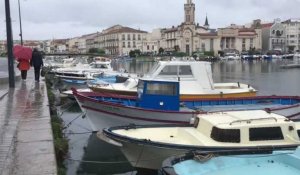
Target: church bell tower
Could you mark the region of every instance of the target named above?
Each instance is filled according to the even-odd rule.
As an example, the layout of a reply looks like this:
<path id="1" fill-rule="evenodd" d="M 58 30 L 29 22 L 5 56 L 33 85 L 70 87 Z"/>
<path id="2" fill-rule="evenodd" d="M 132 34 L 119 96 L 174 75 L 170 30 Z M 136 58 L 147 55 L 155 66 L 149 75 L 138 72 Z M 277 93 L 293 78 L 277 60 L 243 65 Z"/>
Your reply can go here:
<path id="1" fill-rule="evenodd" d="M 195 4 L 191 1 L 193 0 L 187 0 L 187 2 L 184 6 L 185 14 L 185 19 L 184 23 L 187 24 L 195 24 Z"/>

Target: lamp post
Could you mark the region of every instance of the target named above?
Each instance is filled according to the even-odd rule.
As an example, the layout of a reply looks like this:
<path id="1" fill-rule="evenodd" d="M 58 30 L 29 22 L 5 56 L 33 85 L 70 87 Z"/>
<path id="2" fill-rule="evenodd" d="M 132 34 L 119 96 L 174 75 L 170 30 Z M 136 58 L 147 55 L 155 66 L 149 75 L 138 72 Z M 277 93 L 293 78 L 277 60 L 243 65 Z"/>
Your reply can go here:
<path id="1" fill-rule="evenodd" d="M 23 47 L 23 43 L 22 30 L 22 25 L 21 14 L 20 1 L 21 0 L 18 0 L 18 4 L 19 16 L 20 30 L 20 34 L 19 35 L 21 40 L 21 44 Z"/>
<path id="2" fill-rule="evenodd" d="M 6 18 L 6 22 L 7 40 L 7 44 L 8 62 L 9 80 L 9 86 L 10 88 L 14 88 L 15 87 L 14 74 L 14 69 L 13 46 L 13 44 L 12 29 L 11 24 L 10 7 L 9 0 L 5 0 L 5 4 Z"/>

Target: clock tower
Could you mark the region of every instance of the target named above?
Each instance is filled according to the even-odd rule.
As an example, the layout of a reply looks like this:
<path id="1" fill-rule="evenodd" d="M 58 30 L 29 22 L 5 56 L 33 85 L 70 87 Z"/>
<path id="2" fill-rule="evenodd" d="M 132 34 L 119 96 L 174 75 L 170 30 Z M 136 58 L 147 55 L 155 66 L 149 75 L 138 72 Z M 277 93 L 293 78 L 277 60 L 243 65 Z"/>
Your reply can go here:
<path id="1" fill-rule="evenodd" d="M 187 24 L 192 25 L 190 24 L 195 24 L 195 4 L 191 1 L 193 0 L 187 0 L 187 2 L 184 6 L 185 14 L 185 19 L 184 23 Z"/>

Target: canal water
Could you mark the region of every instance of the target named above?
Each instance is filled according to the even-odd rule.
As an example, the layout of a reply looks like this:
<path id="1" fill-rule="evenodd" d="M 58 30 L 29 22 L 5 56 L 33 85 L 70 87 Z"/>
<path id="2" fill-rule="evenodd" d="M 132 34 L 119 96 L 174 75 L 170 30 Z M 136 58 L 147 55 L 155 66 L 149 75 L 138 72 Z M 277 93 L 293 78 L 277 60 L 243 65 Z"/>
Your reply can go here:
<path id="1" fill-rule="evenodd" d="M 86 119 L 84 118 L 76 102 L 68 101 L 63 101 L 62 106 L 60 109 L 61 115 L 67 127 L 65 133 L 69 140 L 69 154 L 65 161 L 68 175 L 81 174 L 97 174 L 101 175 L 108 174 L 137 174 L 127 161 L 119 149 L 103 142 L 98 139 L 95 134 L 91 134 L 91 129 Z M 212 63 L 213 76 L 214 82 L 237 82 L 249 84 L 258 90 L 258 95 L 291 95 L 300 96 L 300 69 L 281 69 L 279 65 L 287 64 L 294 61 L 286 60 L 273 60 L 271 61 L 262 61 L 244 62 L 240 61 L 220 62 Z M 154 64 L 154 62 L 145 62 L 134 61 L 130 62 L 115 62 L 113 65 L 115 69 L 125 69 L 129 72 L 134 72 L 142 74 L 149 71 Z M 64 88 L 69 88 L 71 85 L 64 85 Z"/>

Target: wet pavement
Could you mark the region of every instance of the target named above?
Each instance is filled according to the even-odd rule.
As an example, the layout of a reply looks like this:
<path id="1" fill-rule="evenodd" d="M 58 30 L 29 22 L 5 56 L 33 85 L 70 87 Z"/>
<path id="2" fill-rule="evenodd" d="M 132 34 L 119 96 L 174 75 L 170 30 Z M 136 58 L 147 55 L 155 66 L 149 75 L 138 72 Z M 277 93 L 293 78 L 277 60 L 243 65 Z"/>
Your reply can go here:
<path id="1" fill-rule="evenodd" d="M 41 174 L 57 174 L 55 154 L 53 143 L 53 137 L 50 120 L 50 115 L 48 103 L 47 91 L 45 82 L 42 80 L 39 82 L 35 82 L 33 76 L 33 70 L 31 69 L 28 73 L 27 81 L 20 80 L 16 81 L 15 88 L 8 88 L 8 84 L 0 83 L 0 174 L 6 175 L 7 174 L 15 174 L 13 175 L 26 174 L 34 175 Z"/>

